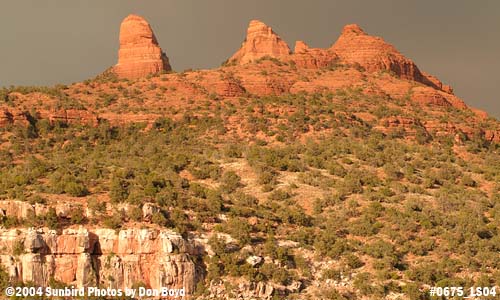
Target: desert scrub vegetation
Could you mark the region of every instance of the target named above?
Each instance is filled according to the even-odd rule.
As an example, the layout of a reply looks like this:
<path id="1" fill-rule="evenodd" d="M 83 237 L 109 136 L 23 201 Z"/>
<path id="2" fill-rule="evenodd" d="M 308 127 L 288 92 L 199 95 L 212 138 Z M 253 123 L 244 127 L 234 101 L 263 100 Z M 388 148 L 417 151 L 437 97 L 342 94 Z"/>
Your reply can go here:
<path id="1" fill-rule="evenodd" d="M 83 203 L 95 213 L 88 221 L 79 209 L 64 219 L 51 208 L 45 215 L 21 220 L 5 216 L 0 217 L 0 224 L 8 228 L 45 226 L 56 229 L 88 223 L 115 229 L 128 226 L 128 222 L 142 222 L 141 207 L 150 202 L 159 207 L 147 225 L 172 228 L 185 236 L 193 232 L 229 235 L 233 241 L 211 240 L 215 255 L 206 259 L 208 278 L 215 279 L 227 276 L 242 276 L 253 281 L 271 281 L 282 284 L 297 280 L 304 282 L 324 275 L 334 280 L 347 276 L 352 278 L 358 293 L 384 296 L 391 292 L 403 292 L 420 297 L 420 286 L 444 284 L 446 280 L 471 285 L 478 281 L 500 282 L 498 247 L 500 216 L 500 167 L 499 147 L 477 140 L 466 141 L 462 149 L 466 154 L 455 151 L 453 140 L 433 136 L 412 142 L 397 135 L 385 135 L 373 129 L 371 124 L 355 117 L 351 102 L 365 100 L 359 90 L 352 89 L 328 94 L 304 94 L 250 98 L 228 105 L 217 99 L 219 106 L 208 103 L 199 106 L 200 113 L 187 112 L 175 120 L 164 116 L 156 120 L 148 127 L 144 124 L 132 124 L 116 127 L 102 120 L 95 127 L 46 122 L 34 118 L 28 127 L 12 126 L 0 129 L 0 184 L 0 200 L 12 199 L 49 205 L 54 198 Z M 242 127 L 249 135 L 240 136 L 230 133 L 229 115 L 240 117 Z M 329 272 L 311 272 L 309 267 L 315 262 L 340 263 Z M 245 261 L 249 254 L 272 258 L 253 268 Z M 398 114 L 398 109 L 390 106 L 372 110 L 380 117 Z M 120 82 L 133 98 L 136 92 L 124 82 Z M 325 294 L 335 298 L 344 296 L 326 289 Z M 9 92 L 1 91 L 0 101 L 7 99 Z M 127 214 L 117 208 L 124 206 L 131 207 Z M 435 257 L 448 258 L 437 263 Z"/>

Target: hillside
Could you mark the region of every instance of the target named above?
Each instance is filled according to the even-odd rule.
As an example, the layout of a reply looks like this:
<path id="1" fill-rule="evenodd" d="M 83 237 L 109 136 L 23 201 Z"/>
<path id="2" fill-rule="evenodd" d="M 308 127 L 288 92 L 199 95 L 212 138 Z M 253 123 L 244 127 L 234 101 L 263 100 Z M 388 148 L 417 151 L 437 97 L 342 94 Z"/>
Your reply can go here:
<path id="1" fill-rule="evenodd" d="M 141 17 L 129 15 L 121 26 L 119 62 L 97 77 L 84 82 L 52 87 L 13 87 L 0 90 L 0 212 L 1 284 L 11 281 L 40 285 L 50 284 L 107 287 L 158 286 L 184 287 L 193 299 L 428 299 L 429 286 L 500 286 L 500 122 L 471 107 L 454 94 L 452 88 L 419 69 L 416 64 L 383 39 L 368 34 L 357 25 L 348 25 L 329 49 L 315 49 L 298 40 L 293 51 L 271 28 L 259 21 L 251 21 L 242 47 L 218 69 L 174 71 L 148 23 Z"/>

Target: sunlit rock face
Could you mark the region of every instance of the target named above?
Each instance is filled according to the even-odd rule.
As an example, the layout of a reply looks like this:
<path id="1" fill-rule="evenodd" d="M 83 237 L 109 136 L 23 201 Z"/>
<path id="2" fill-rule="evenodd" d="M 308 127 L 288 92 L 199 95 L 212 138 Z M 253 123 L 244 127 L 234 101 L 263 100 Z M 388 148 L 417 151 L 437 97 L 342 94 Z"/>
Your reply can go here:
<path id="1" fill-rule="evenodd" d="M 149 24 L 144 18 L 136 15 L 130 15 L 122 21 L 120 32 L 120 43 L 118 63 L 114 68 L 115 73 L 122 78 L 127 78 L 131 79 L 138 78 L 163 71 L 170 71 L 171 69 L 167 56 L 163 53 Z"/>

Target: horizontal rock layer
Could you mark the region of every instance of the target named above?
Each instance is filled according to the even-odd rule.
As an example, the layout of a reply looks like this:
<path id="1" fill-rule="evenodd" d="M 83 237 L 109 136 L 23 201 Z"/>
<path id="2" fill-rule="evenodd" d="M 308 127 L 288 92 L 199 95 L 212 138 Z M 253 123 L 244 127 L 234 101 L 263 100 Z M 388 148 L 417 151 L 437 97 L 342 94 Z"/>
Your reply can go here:
<path id="1" fill-rule="evenodd" d="M 194 257 L 202 253 L 202 249 L 192 241 L 183 239 L 179 234 L 169 230 L 141 229 L 130 229 L 118 231 L 107 229 L 96 229 L 90 230 L 82 228 L 79 229 L 66 229 L 62 231 L 25 229 L 0 230 L 0 248 L 4 249 L 0 257 L 0 262 L 6 269 L 11 279 L 26 282 L 33 282 L 40 286 L 46 286 L 52 277 L 61 282 L 79 287 L 96 285 L 106 288 L 130 288 L 139 282 L 156 289 L 163 287 L 176 288 L 184 288 L 187 293 L 192 293 L 203 274 Z"/>

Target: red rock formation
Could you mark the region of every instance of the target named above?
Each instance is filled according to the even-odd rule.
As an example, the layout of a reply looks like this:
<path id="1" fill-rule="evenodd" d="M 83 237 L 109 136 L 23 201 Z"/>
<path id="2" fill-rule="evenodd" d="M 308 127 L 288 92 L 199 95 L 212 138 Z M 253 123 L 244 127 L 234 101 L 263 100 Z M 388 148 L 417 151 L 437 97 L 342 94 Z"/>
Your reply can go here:
<path id="1" fill-rule="evenodd" d="M 479 118 L 483 120 L 487 119 L 489 117 L 488 113 L 482 110 L 476 108 L 470 107 L 471 111 Z"/>
<path id="2" fill-rule="evenodd" d="M 9 110 L 5 109 L 2 109 L 0 112 L 0 127 L 6 126 L 9 124 L 13 123 L 13 117 Z"/>
<path id="3" fill-rule="evenodd" d="M 338 56 L 329 49 L 314 48 L 310 48 L 305 42 L 301 41 L 296 41 L 294 53 L 292 56 L 292 59 L 295 63 L 297 67 L 306 68 L 323 68 L 331 66 L 334 66 L 338 59 Z"/>
<path id="4" fill-rule="evenodd" d="M 303 41 L 296 41 L 295 47 L 294 49 L 294 53 L 305 53 L 309 51 L 310 49 L 310 47 Z"/>
<path id="5" fill-rule="evenodd" d="M 74 285 L 78 287 L 91 286 L 96 285 L 96 280 L 100 277 L 99 283 L 106 287 L 117 288 L 131 288 L 135 283 L 142 281 L 152 288 L 157 289 L 163 287 L 184 288 L 187 295 L 193 293 L 197 282 L 203 279 L 202 274 L 197 269 L 194 257 L 200 254 L 200 245 L 192 240 L 185 240 L 180 235 L 168 230 L 140 229 L 128 229 L 117 232 L 109 229 L 92 229 L 91 233 L 86 227 L 77 229 L 65 229 L 61 232 L 43 229 L 0 229 L 0 246 L 3 250 L 0 256 L 0 264 L 8 271 L 10 278 L 18 282 L 32 282 L 44 287 L 52 277 L 69 285 Z M 24 241 L 23 255 L 12 255 L 14 249 L 20 242 Z"/>
<path id="6" fill-rule="evenodd" d="M 215 94 L 219 97 L 228 98 L 238 97 L 242 96 L 246 93 L 245 88 L 241 85 L 240 81 L 236 78 L 231 73 L 225 74 L 227 73 L 218 74 L 210 72 L 207 72 L 202 75 L 186 76 L 186 79 L 194 85 L 198 87 L 198 91 L 199 95 L 195 96 L 191 95 L 187 96 L 191 98 L 198 97 L 206 97 Z"/>
<path id="7" fill-rule="evenodd" d="M 253 61 L 265 56 L 269 56 L 275 58 L 279 58 L 288 57 L 291 52 L 288 46 L 270 27 L 258 20 L 252 20 L 249 25 L 246 38 L 241 47 L 228 61 L 243 64 Z"/>
<path id="8" fill-rule="evenodd" d="M 29 115 L 30 114 L 25 111 L 17 108 L 14 108 L 0 107 L 0 127 L 6 126 L 10 124 L 14 124 L 26 126 L 29 125 L 28 117 Z"/>
<path id="9" fill-rule="evenodd" d="M 298 93 L 303 91 L 312 93 L 317 92 L 324 90 L 334 91 L 340 89 L 351 87 L 355 87 L 363 85 L 363 74 L 355 69 L 348 69 L 346 70 L 338 70 L 331 72 L 326 72 L 317 77 L 313 79 L 307 78 L 303 78 L 295 82 L 290 89 L 290 93 Z"/>
<path id="10" fill-rule="evenodd" d="M 35 210 L 33 206 L 26 202 L 13 200 L 2 200 L 0 203 L 0 215 L 5 216 L 9 216 L 19 218 L 27 218 L 31 217 L 35 214 Z"/>
<path id="11" fill-rule="evenodd" d="M 358 64 L 369 72 L 374 72 L 384 70 L 393 72 L 402 78 L 418 81 L 422 81 L 422 75 L 415 64 L 409 59 L 400 54 L 393 46 L 385 42 L 382 38 L 368 35 L 356 24 L 351 24 L 344 27 L 341 35 L 331 48 L 336 53 L 337 53 L 343 62 L 354 65 Z"/>
<path id="12" fill-rule="evenodd" d="M 263 76 L 256 74 L 249 75 L 243 78 L 241 83 L 245 90 L 251 94 L 256 95 L 262 96 L 273 95 L 280 95 L 289 92 L 292 85 L 292 83 L 285 78 L 281 78 L 276 76 Z"/>
<path id="13" fill-rule="evenodd" d="M 433 120 L 425 121 L 423 125 L 428 132 L 434 135 L 439 136 L 455 136 L 455 140 L 460 143 L 460 142 L 464 141 L 460 139 L 456 137 L 457 134 L 465 136 L 469 139 L 473 139 L 477 136 L 486 138 L 485 133 L 482 129 L 462 124 L 448 122 L 446 123 L 442 123 L 439 121 Z"/>
<path id="14" fill-rule="evenodd" d="M 95 126 L 98 124 L 98 119 L 97 115 L 89 111 L 83 110 L 79 110 L 71 109 L 67 110 L 63 109 L 61 110 L 53 111 L 48 114 L 48 118 L 51 124 L 52 123 L 58 122 L 66 124 L 85 124 Z M 42 116 L 43 118 L 43 113 Z"/>
<path id="15" fill-rule="evenodd" d="M 404 79 L 420 82 L 437 89 L 441 89 L 447 92 L 452 92 L 451 88 L 442 84 L 437 78 L 421 72 L 413 61 L 402 55 L 396 48 L 379 37 L 367 35 L 357 24 L 351 24 L 344 27 L 341 35 L 331 48 L 346 64 L 359 65 L 369 72 L 385 71 L 389 71 Z"/>
<path id="16" fill-rule="evenodd" d="M 120 34 L 120 44 L 118 64 L 114 68 L 115 73 L 120 77 L 125 78 L 137 78 L 162 71 L 169 71 L 171 68 L 167 57 L 162 51 L 158 44 L 157 40 L 148 22 L 140 16 L 134 15 L 130 15 L 121 23 Z"/>
<path id="17" fill-rule="evenodd" d="M 411 138 L 415 138 L 418 128 L 420 128 L 424 134 L 429 135 L 425 128 L 419 120 L 411 117 L 391 116 L 390 117 L 384 118 L 379 121 L 379 125 L 374 127 L 374 129 L 378 130 L 384 133 L 389 133 L 396 130 L 403 130 L 406 137 Z"/>
<path id="18" fill-rule="evenodd" d="M 229 80 L 223 80 L 216 82 L 214 86 L 215 88 L 215 93 L 223 97 L 238 97 L 244 95 L 245 91 L 245 90 L 237 81 L 228 79 Z"/>
<path id="19" fill-rule="evenodd" d="M 486 140 L 490 142 L 499 143 L 500 143 L 500 130 L 485 130 L 485 134 L 484 135 Z"/>
<path id="20" fill-rule="evenodd" d="M 422 87 L 416 87 L 412 89 L 411 100 L 418 103 L 422 105 L 428 105 L 441 106 L 445 107 L 447 106 L 451 106 L 451 103 L 447 100 L 445 96 L 438 91 L 429 87 L 425 87 L 421 86 Z"/>
<path id="21" fill-rule="evenodd" d="M 438 78 L 432 75 L 422 72 L 422 74 L 428 81 L 432 83 L 431 86 L 433 85 L 439 89 L 447 93 L 452 94 L 453 94 L 453 90 L 451 86 L 443 84 Z"/>

